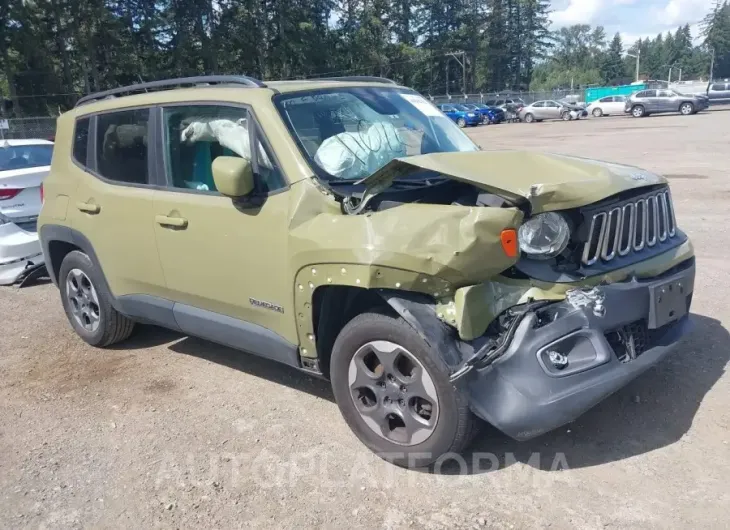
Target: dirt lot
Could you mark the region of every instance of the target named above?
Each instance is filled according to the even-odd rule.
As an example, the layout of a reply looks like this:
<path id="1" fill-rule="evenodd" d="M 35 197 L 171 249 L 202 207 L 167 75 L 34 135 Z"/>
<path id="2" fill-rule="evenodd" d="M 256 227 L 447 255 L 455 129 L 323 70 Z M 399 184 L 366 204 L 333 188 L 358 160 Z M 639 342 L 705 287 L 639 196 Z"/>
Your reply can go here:
<path id="1" fill-rule="evenodd" d="M 608 118 L 581 121 L 483 127 L 468 131 L 483 147 L 553 151 L 636 164 L 670 177 L 679 221 L 693 239 L 698 252 L 698 273 L 693 311 L 697 330 L 674 357 L 647 373 L 571 425 L 527 443 L 517 443 L 488 428 L 461 462 L 450 462 L 439 475 L 398 469 L 369 454 L 344 425 L 327 384 L 244 354 L 154 328 L 141 328 L 132 340 L 115 350 L 99 351 L 86 346 L 72 332 L 64 317 L 56 288 L 49 284 L 0 292 L 0 528 L 147 527 L 214 527 L 495 528 L 536 527 L 620 528 L 723 527 L 730 525 L 728 482 L 730 474 L 730 378 L 725 372 L 730 355 L 727 325 L 730 320 L 730 233 L 727 225 L 730 112 L 717 111 L 690 117 Z"/>

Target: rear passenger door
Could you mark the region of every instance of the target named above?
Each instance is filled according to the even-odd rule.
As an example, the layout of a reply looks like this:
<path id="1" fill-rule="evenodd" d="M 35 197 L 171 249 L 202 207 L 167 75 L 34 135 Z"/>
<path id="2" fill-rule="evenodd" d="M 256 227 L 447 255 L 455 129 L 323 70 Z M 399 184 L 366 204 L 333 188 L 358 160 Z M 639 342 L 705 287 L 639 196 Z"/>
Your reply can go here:
<path id="1" fill-rule="evenodd" d="M 73 153 L 78 184 L 68 209 L 71 226 L 88 239 L 93 248 L 113 295 L 117 297 L 136 294 L 161 295 L 164 289 L 164 282 L 152 224 L 155 176 L 150 150 L 151 124 L 149 108 L 137 108 L 78 118 L 75 125 L 75 141 Z"/>
<path id="2" fill-rule="evenodd" d="M 164 167 L 165 187 L 157 192 L 150 218 L 158 246 L 166 283 L 166 298 L 178 303 L 174 306 L 175 318 L 184 332 L 226 343 L 221 336 L 210 336 L 211 330 L 219 329 L 212 322 L 226 322 L 229 330 L 252 323 L 284 336 L 292 335 L 294 320 L 290 314 L 293 293 L 287 258 L 289 197 L 288 186 L 250 110 L 242 106 L 190 103 L 157 108 L 160 123 L 158 141 L 161 147 L 160 160 Z M 255 170 L 256 199 L 244 204 L 222 195 L 216 189 L 211 165 L 220 156 L 241 157 L 251 160 Z M 255 155 L 251 147 L 254 141 L 258 147 Z M 254 346 L 238 345 L 251 351 Z"/>

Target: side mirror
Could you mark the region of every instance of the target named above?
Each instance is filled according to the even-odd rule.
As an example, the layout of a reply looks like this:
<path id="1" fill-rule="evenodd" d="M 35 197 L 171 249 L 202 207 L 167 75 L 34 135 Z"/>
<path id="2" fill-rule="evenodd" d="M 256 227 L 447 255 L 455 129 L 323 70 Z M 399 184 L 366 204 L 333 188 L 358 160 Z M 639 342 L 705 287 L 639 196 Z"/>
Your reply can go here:
<path id="1" fill-rule="evenodd" d="M 254 179 L 253 172 L 250 161 L 243 158 L 226 156 L 220 156 L 215 159 L 212 164 L 212 170 L 214 182 L 218 191 L 224 195 L 231 197 L 242 197 L 250 194 L 254 189 Z"/>

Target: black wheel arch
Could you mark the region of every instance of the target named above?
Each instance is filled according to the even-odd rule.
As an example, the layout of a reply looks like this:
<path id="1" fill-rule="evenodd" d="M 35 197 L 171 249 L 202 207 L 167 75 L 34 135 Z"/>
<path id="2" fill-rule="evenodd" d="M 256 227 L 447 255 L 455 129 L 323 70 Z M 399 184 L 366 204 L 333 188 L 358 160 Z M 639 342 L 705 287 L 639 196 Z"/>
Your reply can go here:
<path id="1" fill-rule="evenodd" d="M 434 300 L 425 294 L 404 291 L 380 289 L 369 289 L 347 286 L 322 286 L 315 291 L 312 306 L 318 358 L 321 371 L 325 377 L 329 379 L 330 359 L 335 340 L 346 324 L 358 315 L 367 312 L 379 312 L 403 318 L 426 342 L 439 352 L 446 364 L 454 371 L 462 361 L 459 341 L 454 328 L 447 325 L 437 317 Z"/>
<path id="2" fill-rule="evenodd" d="M 73 251 L 80 251 L 87 255 L 100 274 L 101 284 L 97 287 L 107 294 L 112 306 L 118 311 L 122 312 L 116 299 L 113 295 L 93 246 L 86 236 L 74 229 L 63 225 L 48 224 L 42 226 L 39 232 L 39 236 L 49 276 L 55 285 L 59 286 L 59 273 L 63 260 L 67 254 Z"/>

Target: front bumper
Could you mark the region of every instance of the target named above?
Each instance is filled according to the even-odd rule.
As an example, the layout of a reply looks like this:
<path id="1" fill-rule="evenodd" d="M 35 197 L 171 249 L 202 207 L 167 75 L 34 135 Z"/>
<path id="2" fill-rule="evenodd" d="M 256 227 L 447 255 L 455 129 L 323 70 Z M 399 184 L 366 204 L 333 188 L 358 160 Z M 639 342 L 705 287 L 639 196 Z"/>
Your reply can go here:
<path id="1" fill-rule="evenodd" d="M 13 223 L 0 224 L 0 285 L 12 285 L 29 266 L 41 264 L 44 260 L 37 232 L 23 229 Z"/>
<path id="2" fill-rule="evenodd" d="M 551 304 L 550 309 L 556 317 L 547 324 L 537 326 L 537 316 L 532 314 L 521 322 L 506 353 L 486 368 L 474 372 L 469 382 L 470 406 L 475 414 L 515 439 L 527 440 L 570 422 L 667 356 L 691 327 L 689 308 L 694 282 L 695 266 L 692 258 L 661 277 L 648 280 L 635 280 L 601 287 L 603 315 L 598 317 L 594 307 L 582 307 L 568 301 Z M 626 329 L 646 330 L 645 336 L 636 331 L 636 343 L 643 337 L 640 354 L 624 363 L 619 358 L 624 352 L 609 338 Z M 685 312 L 676 312 L 677 319 L 671 320 L 671 314 L 662 314 L 666 309 L 659 292 L 674 285 L 674 294 L 667 295 L 676 308 L 680 300 L 686 305 Z M 559 369 L 550 361 L 550 353 L 558 351 L 568 364 Z"/>

